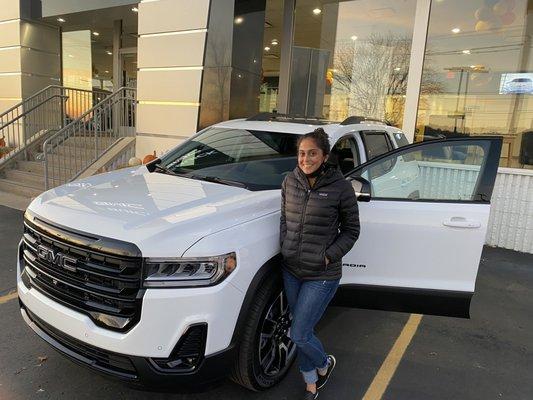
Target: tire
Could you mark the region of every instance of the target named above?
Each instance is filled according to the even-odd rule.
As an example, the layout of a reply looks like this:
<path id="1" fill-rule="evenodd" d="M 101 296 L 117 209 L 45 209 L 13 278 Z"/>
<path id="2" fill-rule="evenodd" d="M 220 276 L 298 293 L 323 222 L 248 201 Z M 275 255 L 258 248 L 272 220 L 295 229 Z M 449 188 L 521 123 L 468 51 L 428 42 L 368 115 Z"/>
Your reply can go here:
<path id="1" fill-rule="evenodd" d="M 288 337 L 287 332 L 290 325 L 291 316 L 288 310 L 288 306 L 279 277 L 272 278 L 268 277 L 260 287 L 252 303 L 240 342 L 236 361 L 230 378 L 238 384 L 254 391 L 262 391 L 272 387 L 282 380 L 290 368 L 296 356 L 296 347 Z"/>

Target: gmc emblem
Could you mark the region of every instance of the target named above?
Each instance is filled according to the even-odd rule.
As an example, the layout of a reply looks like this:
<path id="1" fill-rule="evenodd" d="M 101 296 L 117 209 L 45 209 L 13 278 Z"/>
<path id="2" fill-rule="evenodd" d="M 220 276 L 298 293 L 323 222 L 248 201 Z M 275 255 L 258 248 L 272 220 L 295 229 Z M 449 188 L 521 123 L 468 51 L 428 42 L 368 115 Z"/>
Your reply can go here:
<path id="1" fill-rule="evenodd" d="M 77 272 L 77 266 L 76 268 L 77 261 L 75 258 L 67 256 L 62 253 L 58 252 L 57 253 L 52 249 L 42 245 L 39 245 L 37 254 L 39 258 L 52 264 L 54 264 L 66 270 L 73 272 Z"/>

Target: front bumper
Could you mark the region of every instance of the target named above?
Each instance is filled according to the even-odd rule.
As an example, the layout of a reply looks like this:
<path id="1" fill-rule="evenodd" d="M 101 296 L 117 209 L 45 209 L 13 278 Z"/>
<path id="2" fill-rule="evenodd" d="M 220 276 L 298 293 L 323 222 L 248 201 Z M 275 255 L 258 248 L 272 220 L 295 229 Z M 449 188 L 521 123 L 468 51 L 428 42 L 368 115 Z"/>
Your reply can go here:
<path id="1" fill-rule="evenodd" d="M 160 391 L 183 391 L 196 390 L 200 388 L 205 388 L 208 384 L 216 382 L 224 378 L 231 369 L 235 358 L 236 348 L 232 346 L 214 354 L 204 357 L 198 366 L 194 371 L 185 373 L 164 372 L 157 368 L 151 358 L 116 353 L 108 351 L 89 345 L 63 333 L 45 322 L 30 311 L 19 298 L 22 317 L 33 331 L 57 351 L 76 363 L 89 368 L 103 375 L 120 380 L 130 385 L 149 390 Z"/>

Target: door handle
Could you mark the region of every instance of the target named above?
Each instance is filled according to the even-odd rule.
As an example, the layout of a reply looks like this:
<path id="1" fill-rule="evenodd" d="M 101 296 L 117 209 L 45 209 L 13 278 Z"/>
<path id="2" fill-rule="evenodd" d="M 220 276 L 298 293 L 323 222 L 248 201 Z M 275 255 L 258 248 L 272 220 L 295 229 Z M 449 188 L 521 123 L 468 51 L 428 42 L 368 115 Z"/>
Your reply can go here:
<path id="1" fill-rule="evenodd" d="M 449 227 L 461 228 L 472 229 L 476 229 L 481 227 L 481 223 L 477 221 L 471 220 L 461 217 L 453 217 L 443 222 L 443 225 Z"/>

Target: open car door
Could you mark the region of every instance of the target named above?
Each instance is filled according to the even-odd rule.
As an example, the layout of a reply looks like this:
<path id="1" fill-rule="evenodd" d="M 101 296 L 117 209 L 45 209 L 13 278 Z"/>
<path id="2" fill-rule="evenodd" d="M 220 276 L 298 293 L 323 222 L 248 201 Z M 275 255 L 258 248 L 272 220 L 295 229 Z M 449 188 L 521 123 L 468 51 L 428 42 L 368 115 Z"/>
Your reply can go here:
<path id="1" fill-rule="evenodd" d="M 475 283 L 489 217 L 491 196 L 497 172 L 502 142 L 500 137 L 473 137 L 417 143 L 394 150 L 359 166 L 347 176 L 358 195 L 361 226 L 361 234 L 356 244 L 343 259 L 343 277 L 334 304 L 384 310 L 463 317 L 469 318 L 470 301 L 475 289 Z"/>

